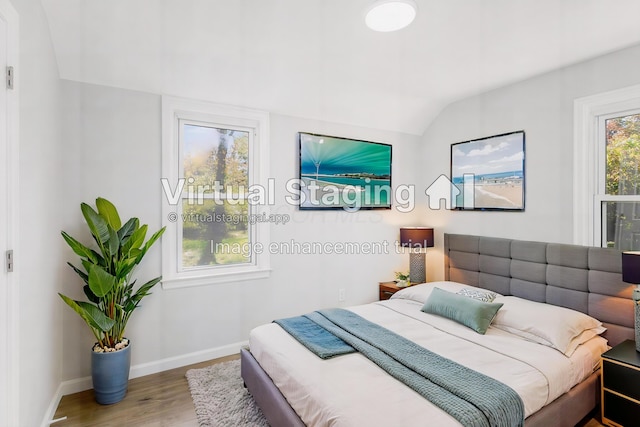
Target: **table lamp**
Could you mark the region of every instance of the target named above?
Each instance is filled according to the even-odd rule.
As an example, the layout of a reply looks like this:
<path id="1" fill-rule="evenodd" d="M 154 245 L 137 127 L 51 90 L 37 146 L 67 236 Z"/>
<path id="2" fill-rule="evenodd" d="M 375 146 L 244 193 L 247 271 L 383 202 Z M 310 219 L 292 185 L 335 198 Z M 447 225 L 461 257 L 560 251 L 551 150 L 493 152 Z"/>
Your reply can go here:
<path id="1" fill-rule="evenodd" d="M 410 248 L 410 277 L 409 279 L 411 283 L 422 283 L 426 282 L 426 270 L 425 261 L 426 261 L 425 252 L 421 249 L 429 247 L 434 247 L 434 232 L 433 228 L 425 227 L 404 227 L 400 229 L 400 246 Z"/>
<path id="2" fill-rule="evenodd" d="M 640 251 L 626 251 L 622 253 L 622 279 L 624 282 L 639 285 L 640 283 Z M 635 335 L 636 349 L 639 353 L 640 351 L 640 289 L 637 285 L 633 292 L 632 297 L 634 301 L 635 327 Z"/>

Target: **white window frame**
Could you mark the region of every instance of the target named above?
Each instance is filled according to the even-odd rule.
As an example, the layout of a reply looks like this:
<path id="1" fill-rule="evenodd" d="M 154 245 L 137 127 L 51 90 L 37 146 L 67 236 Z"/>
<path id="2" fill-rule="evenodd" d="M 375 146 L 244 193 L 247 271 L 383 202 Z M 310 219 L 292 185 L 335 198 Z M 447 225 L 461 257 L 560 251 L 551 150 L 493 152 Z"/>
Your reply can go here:
<path id="1" fill-rule="evenodd" d="M 267 189 L 269 177 L 268 171 L 269 161 L 268 143 L 269 135 L 269 116 L 267 112 L 167 96 L 162 97 L 162 178 L 166 178 L 172 191 L 176 190 L 179 178 L 183 178 L 182 151 L 180 139 L 181 121 L 196 123 L 221 128 L 240 129 L 251 133 L 249 148 L 249 185 L 262 185 Z M 182 269 L 181 227 L 182 201 L 187 199 L 181 196 L 179 205 L 171 205 L 169 199 L 163 189 L 162 194 L 162 220 L 167 229 L 162 238 L 162 270 L 163 274 L 162 287 L 168 289 L 215 284 L 266 278 L 270 276 L 269 237 L 269 222 L 257 222 L 249 225 L 250 243 L 254 248 L 258 244 L 263 250 L 258 253 L 252 253 L 252 263 L 210 267 L 202 267 L 185 270 Z M 269 215 L 269 206 L 265 200 L 264 204 L 250 206 L 249 215 Z M 178 218 L 174 222 L 169 218 Z M 186 184 L 183 193 L 187 192 Z"/>
<path id="2" fill-rule="evenodd" d="M 602 127 L 607 118 L 618 117 L 635 113 L 640 107 L 640 84 L 629 87 L 581 98 L 574 100 L 574 154 L 573 209 L 573 239 L 575 244 L 591 246 L 602 246 L 603 227 L 602 220 L 602 201 L 640 201 L 640 196 L 605 195 L 604 181 L 606 172 L 604 168 L 606 151 L 606 142 L 602 135 Z"/>

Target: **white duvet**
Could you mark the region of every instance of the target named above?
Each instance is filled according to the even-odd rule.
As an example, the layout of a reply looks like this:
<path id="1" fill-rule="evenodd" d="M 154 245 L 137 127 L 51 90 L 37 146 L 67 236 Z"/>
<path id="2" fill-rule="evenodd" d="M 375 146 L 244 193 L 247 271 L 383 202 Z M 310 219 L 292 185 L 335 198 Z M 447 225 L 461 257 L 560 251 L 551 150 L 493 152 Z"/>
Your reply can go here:
<path id="1" fill-rule="evenodd" d="M 357 353 L 322 360 L 310 352 L 276 324 L 272 323 L 255 328 L 250 335 L 250 351 L 283 394 L 291 406 L 308 426 L 386 426 L 460 426 L 455 419 L 382 370 L 365 357 Z M 528 341 L 504 331 L 490 327 L 485 335 L 481 335 L 466 327 L 447 319 L 421 312 L 422 298 L 411 299 L 395 298 L 391 300 L 348 308 L 354 312 L 399 334 L 441 355 L 477 371 L 493 377 L 514 389 L 521 397 L 525 406 L 525 416 L 529 416 L 561 395 L 590 375 L 598 364 L 600 354 L 606 350 L 606 341 L 598 337 L 580 346 L 570 358 L 552 348 Z M 448 283 L 440 286 L 455 291 L 461 284 Z"/>

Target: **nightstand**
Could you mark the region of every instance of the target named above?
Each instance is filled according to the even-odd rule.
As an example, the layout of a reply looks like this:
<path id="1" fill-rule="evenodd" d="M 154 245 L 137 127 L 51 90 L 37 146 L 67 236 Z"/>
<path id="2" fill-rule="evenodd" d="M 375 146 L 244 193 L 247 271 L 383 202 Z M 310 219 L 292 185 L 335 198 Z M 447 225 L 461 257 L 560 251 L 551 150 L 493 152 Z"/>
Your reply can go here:
<path id="1" fill-rule="evenodd" d="M 392 295 L 402 289 L 404 289 L 397 286 L 396 282 L 392 281 L 385 282 L 379 282 L 379 299 L 380 301 L 384 300 L 388 300 Z"/>
<path id="2" fill-rule="evenodd" d="M 602 385 L 601 395 L 602 423 L 609 426 L 622 426 L 626 427 L 637 426 L 640 419 L 640 354 L 636 350 L 634 341 L 628 340 L 619 344 L 603 354 L 601 359 Z"/>

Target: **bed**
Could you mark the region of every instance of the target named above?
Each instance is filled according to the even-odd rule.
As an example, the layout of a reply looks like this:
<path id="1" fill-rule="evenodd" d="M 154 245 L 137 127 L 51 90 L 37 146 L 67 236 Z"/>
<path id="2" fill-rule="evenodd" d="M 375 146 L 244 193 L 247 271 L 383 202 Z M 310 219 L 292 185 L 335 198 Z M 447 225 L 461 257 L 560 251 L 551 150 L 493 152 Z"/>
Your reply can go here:
<path id="1" fill-rule="evenodd" d="M 509 304 L 518 298 L 554 306 L 566 307 L 599 319 L 607 330 L 602 335 L 613 345 L 633 337 L 633 306 L 630 286 L 621 280 L 621 258 L 618 250 L 464 235 L 444 234 L 445 282 L 418 286 L 399 292 L 389 301 L 351 308 L 351 310 L 419 343 L 459 359 L 461 363 L 498 378 L 522 395 L 526 412 L 525 426 L 573 426 L 594 409 L 599 401 L 599 372 L 594 369 L 597 356 L 604 348 L 590 340 L 587 345 L 578 346 L 570 360 L 556 350 L 519 338 L 525 347 L 517 350 L 518 356 L 506 355 L 496 362 L 489 358 L 488 340 L 502 353 L 513 347 L 511 332 L 490 328 L 485 335 L 480 335 L 463 326 L 435 316 L 428 317 L 418 309 L 436 286 L 452 292 L 463 287 L 482 288 L 499 294 Z M 309 352 L 275 323 L 254 329 L 250 338 L 250 351 L 243 350 L 241 372 L 246 385 L 272 426 L 336 425 L 424 425 L 426 414 L 432 425 L 461 425 L 448 414 L 440 410 L 358 354 L 349 355 L 323 361 Z M 464 341 L 476 341 L 474 349 L 461 356 L 454 353 L 456 346 L 453 336 Z M 558 361 L 559 365 L 534 361 L 536 352 Z M 565 371 L 565 377 L 552 381 L 550 370 Z M 436 336 L 422 336 L 423 329 L 434 329 Z M 415 325 L 430 323 L 421 329 Z M 500 367 L 492 371 L 491 364 Z"/>

